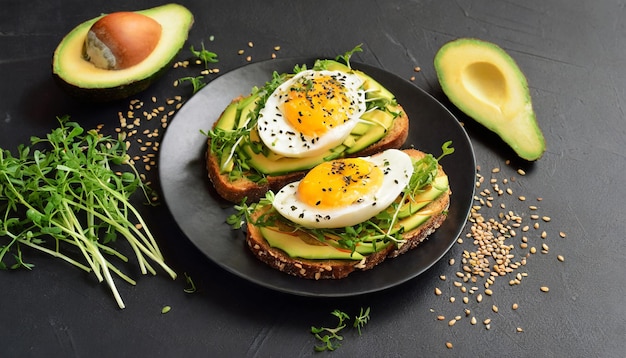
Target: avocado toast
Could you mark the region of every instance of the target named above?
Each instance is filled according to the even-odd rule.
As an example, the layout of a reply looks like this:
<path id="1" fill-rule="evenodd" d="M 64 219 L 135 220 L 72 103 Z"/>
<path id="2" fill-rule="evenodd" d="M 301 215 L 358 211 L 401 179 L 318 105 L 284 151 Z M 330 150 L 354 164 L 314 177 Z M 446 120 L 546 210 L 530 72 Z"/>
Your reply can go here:
<path id="1" fill-rule="evenodd" d="M 320 163 L 337 158 L 368 155 L 390 148 L 400 148 L 408 137 L 409 119 L 394 95 L 365 73 L 351 68 L 348 55 L 341 57 L 345 64 L 335 60 L 317 60 L 311 70 L 303 66 L 295 66 L 293 73 L 285 74 L 274 73 L 271 81 L 261 88 L 253 88 L 250 95 L 235 98 L 225 109 L 210 131 L 206 132 L 208 143 L 206 154 L 206 166 L 209 177 L 218 194 L 226 200 L 238 203 L 244 198 L 251 202 L 259 200 L 270 190 L 276 191 L 286 184 L 303 177 L 309 169 Z M 288 133 L 295 132 L 290 129 L 279 129 L 276 135 L 277 141 L 268 143 L 263 137 L 266 130 L 262 121 L 271 115 L 263 112 L 267 108 L 280 107 L 267 105 L 273 95 L 288 81 L 299 76 L 308 71 L 313 77 L 322 72 L 333 80 L 350 76 L 358 81 L 358 91 L 362 92 L 362 99 L 352 100 L 345 103 L 363 101 L 363 111 L 359 113 L 357 122 L 339 141 L 327 146 L 298 153 L 277 152 L 277 146 L 288 140 Z M 288 88 L 291 92 L 312 93 L 315 79 L 308 78 Z M 322 142 L 315 133 L 311 142 Z M 337 129 L 330 124 L 329 133 Z M 357 112 L 351 109 L 342 110 L 348 113 Z M 275 116 L 284 117 L 282 111 Z M 323 83 L 324 90 L 330 87 Z M 301 135 L 296 140 L 305 137 Z"/>
<path id="2" fill-rule="evenodd" d="M 344 227 L 321 228 L 294 222 L 283 214 L 280 200 L 271 192 L 258 202 L 248 205 L 244 203 L 236 207 L 240 211 L 227 220 L 236 228 L 245 225 L 247 230 L 246 243 L 251 252 L 261 261 L 278 270 L 294 276 L 310 279 L 341 279 L 355 271 L 368 270 L 389 258 L 394 258 L 416 247 L 438 228 L 446 220 L 451 194 L 447 175 L 437 161 L 452 151 L 446 142 L 443 155 L 438 158 L 415 149 L 408 149 L 401 151 L 408 157 L 413 168 L 408 180 L 389 206 L 380 207 L 377 214 L 361 222 Z M 293 210 L 298 216 L 298 204 L 287 204 L 287 210 Z M 389 161 L 385 161 L 385 168 L 393 164 Z M 356 217 L 359 209 L 354 208 Z M 389 186 L 385 184 L 385 190 L 389 190 Z"/>

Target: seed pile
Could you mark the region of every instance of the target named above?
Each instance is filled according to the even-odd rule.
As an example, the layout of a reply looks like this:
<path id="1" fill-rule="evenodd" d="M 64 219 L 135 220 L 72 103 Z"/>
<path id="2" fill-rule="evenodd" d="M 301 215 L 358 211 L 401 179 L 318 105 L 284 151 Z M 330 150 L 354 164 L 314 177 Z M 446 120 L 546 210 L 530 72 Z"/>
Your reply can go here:
<path id="1" fill-rule="evenodd" d="M 457 239 L 457 244 L 464 247 L 459 262 L 454 258 L 449 259 L 449 265 L 460 268 L 452 279 L 441 274 L 440 279 L 443 283 L 452 283 L 452 289 L 435 287 L 434 294 L 451 302 L 456 302 L 455 295 L 460 295 L 462 304 L 461 309 L 462 313 L 447 319 L 445 315 L 437 313 L 436 320 L 446 322 L 451 328 L 464 318 L 474 327 L 481 321 L 484 329 L 489 330 L 497 320 L 503 307 L 495 305 L 492 296 L 496 295 L 494 283 L 503 279 L 509 284 L 501 287 L 521 285 L 529 273 L 526 269 L 527 261 L 538 254 L 547 256 L 552 252 L 548 244 L 549 239 L 558 237 L 562 239 L 566 237 L 565 231 L 556 232 L 549 216 L 541 212 L 542 197 L 531 199 L 516 193 L 520 186 L 515 183 L 527 173 L 520 169 L 515 171 L 507 164 L 503 169 L 496 167 L 486 174 L 481 173 L 481 168 L 477 166 L 476 193 L 464 234 Z M 506 208 L 508 202 L 512 206 L 519 207 L 519 203 L 523 203 L 526 209 L 521 212 Z M 508 309 L 515 310 L 522 309 L 519 302 L 512 302 Z M 535 290 L 541 293 L 549 293 L 549 287 L 543 285 Z M 557 262 L 564 262 L 565 258 L 561 255 L 556 255 Z M 515 333 L 524 333 L 523 327 L 516 327 Z M 446 348 L 452 348 L 451 342 L 446 342 Z M 480 303 L 488 300 L 488 305 Z M 506 173 L 512 174 L 509 178 Z"/>

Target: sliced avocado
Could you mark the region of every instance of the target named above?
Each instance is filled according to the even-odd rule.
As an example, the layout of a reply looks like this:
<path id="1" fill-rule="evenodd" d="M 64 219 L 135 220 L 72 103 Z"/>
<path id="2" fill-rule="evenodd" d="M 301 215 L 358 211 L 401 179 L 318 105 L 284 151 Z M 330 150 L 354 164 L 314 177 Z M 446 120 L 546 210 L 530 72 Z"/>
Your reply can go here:
<path id="1" fill-rule="evenodd" d="M 218 121 L 215 126 L 220 129 L 225 130 L 233 130 L 237 124 L 238 118 L 239 118 L 238 113 L 238 102 L 231 102 L 224 110 Z"/>
<path id="2" fill-rule="evenodd" d="M 378 82 L 368 75 L 358 70 L 353 70 L 356 74 L 361 76 L 365 81 L 364 86 L 367 90 L 366 96 L 369 98 L 379 98 L 386 99 L 390 103 L 395 103 L 395 96 L 387 89 Z"/>
<path id="3" fill-rule="evenodd" d="M 393 125 L 394 116 L 389 112 L 377 109 L 369 112 L 364 113 L 361 117 L 361 119 L 371 122 L 370 127 L 366 132 L 356 138 L 354 143 L 345 151 L 350 154 L 355 153 L 360 151 L 384 137 L 388 129 Z M 354 134 L 354 131 L 350 132 Z"/>
<path id="4" fill-rule="evenodd" d="M 437 198 L 449 188 L 449 181 L 447 175 L 441 175 L 436 177 L 426 191 L 414 196 L 411 200 L 403 205 L 398 214 L 398 218 L 404 218 L 413 214 Z"/>
<path id="5" fill-rule="evenodd" d="M 544 137 L 536 119 L 526 78 L 514 60 L 501 48 L 495 44 L 472 38 L 462 38 L 450 42 L 441 47 L 434 59 L 434 64 L 441 87 L 452 103 L 469 116 L 500 136 L 521 158 L 531 161 L 539 159 L 545 151 L 546 146 Z"/>
<path id="6" fill-rule="evenodd" d="M 244 156 L 248 158 L 248 164 L 255 168 L 261 173 L 269 175 L 281 175 L 287 173 L 309 169 L 320 163 L 324 162 L 326 157 L 339 155 L 333 151 L 328 151 L 318 156 L 298 158 L 278 157 L 270 157 L 266 156 L 262 153 L 255 153 L 250 143 L 245 143 L 240 146 L 240 151 Z M 334 149 L 343 148 L 347 147 L 342 146 Z"/>
<path id="7" fill-rule="evenodd" d="M 350 250 L 341 250 L 329 245 L 321 243 L 317 244 L 311 244 L 304 241 L 298 236 L 293 234 L 281 232 L 267 227 L 259 227 L 261 233 L 271 247 L 278 248 L 286 252 L 291 257 L 297 257 L 307 259 L 334 259 L 361 260 L 365 257 L 357 252 L 352 253 Z"/>
<path id="8" fill-rule="evenodd" d="M 351 70 L 348 66 L 342 63 L 332 60 L 325 60 L 326 68 L 327 70 L 331 71 L 335 71 L 350 72 Z"/>
<path id="9" fill-rule="evenodd" d="M 363 122 L 359 122 L 353 129 L 351 132 L 352 135 L 357 135 L 359 136 L 365 134 L 370 128 L 371 124 Z"/>
<path id="10" fill-rule="evenodd" d="M 252 95 L 241 101 L 239 108 L 240 112 L 239 117 L 238 128 L 242 128 L 246 126 L 249 121 L 249 117 L 255 110 L 259 99 L 259 95 Z"/>
<path id="11" fill-rule="evenodd" d="M 363 255 L 368 255 L 382 250 L 392 244 L 393 243 L 391 241 L 385 242 L 376 241 L 378 242 L 361 242 L 357 244 L 355 251 Z"/>
<path id="12" fill-rule="evenodd" d="M 105 15 L 86 21 L 76 27 L 61 40 L 53 55 L 52 66 L 53 75 L 59 84 L 72 95 L 80 99 L 95 101 L 107 101 L 116 100 L 128 97 L 144 90 L 168 70 L 175 57 L 183 46 L 193 23 L 193 16 L 187 8 L 177 4 L 169 4 L 136 12 L 150 17 L 157 21 L 162 27 L 162 32 L 160 40 L 150 55 L 138 64 L 122 70 L 110 70 L 98 68 L 83 57 L 83 48 L 88 31 L 95 22 Z"/>
<path id="13" fill-rule="evenodd" d="M 432 215 L 431 213 L 425 210 L 422 210 L 417 212 L 406 218 L 399 220 L 398 225 L 404 228 L 405 232 L 410 231 L 425 223 Z"/>

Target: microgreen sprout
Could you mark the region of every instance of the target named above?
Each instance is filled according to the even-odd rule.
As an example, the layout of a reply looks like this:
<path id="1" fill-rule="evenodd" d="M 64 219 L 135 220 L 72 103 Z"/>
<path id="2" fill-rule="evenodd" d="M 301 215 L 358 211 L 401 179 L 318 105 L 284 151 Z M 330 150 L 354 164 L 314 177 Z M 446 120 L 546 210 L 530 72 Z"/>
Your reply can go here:
<path id="1" fill-rule="evenodd" d="M 340 334 L 343 329 L 347 327 L 347 323 L 351 317 L 348 314 L 340 310 L 336 309 L 331 312 L 333 316 L 337 317 L 338 321 L 337 325 L 333 328 L 329 327 L 319 327 L 311 326 L 311 332 L 321 344 L 314 346 L 315 351 L 321 352 L 322 351 L 333 351 L 339 347 L 341 342 L 345 338 Z M 353 327 L 357 329 L 360 336 L 361 334 L 361 330 L 365 324 L 367 324 L 370 318 L 370 307 L 366 309 L 361 308 L 359 315 L 355 316 Z"/>
<path id="2" fill-rule="evenodd" d="M 311 326 L 311 333 L 313 333 L 317 339 L 323 343 L 323 345 L 315 345 L 315 351 L 321 351 L 328 350 L 333 351 L 339 347 L 340 345 L 339 341 L 343 341 L 343 336 L 339 334 L 346 326 L 345 321 L 349 320 L 349 315 L 346 313 L 337 309 L 336 309 L 330 313 L 338 318 L 338 322 L 337 326 L 333 328 L 325 327 L 319 327 Z"/>
<path id="3" fill-rule="evenodd" d="M 370 316 L 370 307 L 367 307 L 364 312 L 363 308 L 360 309 L 360 314 L 355 317 L 353 326 L 358 330 L 359 335 L 361 335 L 362 331 L 360 330 L 369 322 Z"/>
<path id="4" fill-rule="evenodd" d="M 194 56 L 195 56 L 202 61 L 207 69 L 208 69 L 209 63 L 217 63 L 218 61 L 218 56 L 216 53 L 206 50 L 206 49 L 203 42 L 201 44 L 201 49 L 199 50 L 195 50 L 193 46 L 193 44 L 190 48 L 190 50 Z"/>
<path id="5" fill-rule="evenodd" d="M 188 285 L 184 290 L 185 293 L 193 293 L 197 290 L 195 285 L 193 281 L 190 276 L 186 273 L 184 273 L 187 285 Z"/>
<path id="6" fill-rule="evenodd" d="M 207 85 L 207 83 L 203 81 L 204 77 L 205 76 L 197 76 L 193 77 L 189 76 L 190 77 L 184 77 L 179 79 L 178 82 L 181 83 L 187 82 L 191 82 L 193 90 L 192 93 L 193 94 L 197 93 L 199 91 Z"/>
<path id="7" fill-rule="evenodd" d="M 342 60 L 350 69 L 350 59 L 354 53 L 363 51 L 362 47 L 362 44 L 359 44 L 356 46 L 351 50 L 342 55 L 337 56 L 335 59 L 338 61 Z"/>

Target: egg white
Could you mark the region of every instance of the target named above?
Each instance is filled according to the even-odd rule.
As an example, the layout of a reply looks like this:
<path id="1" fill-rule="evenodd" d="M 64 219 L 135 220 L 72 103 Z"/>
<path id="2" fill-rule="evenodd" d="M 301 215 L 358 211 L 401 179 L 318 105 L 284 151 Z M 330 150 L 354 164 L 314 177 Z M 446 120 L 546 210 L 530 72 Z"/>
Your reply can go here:
<path id="1" fill-rule="evenodd" d="M 365 92 L 361 88 L 363 81 L 360 77 L 354 74 L 338 71 L 322 71 L 306 70 L 300 72 L 279 86 L 267 99 L 264 107 L 259 111 L 258 128 L 259 135 L 264 144 L 274 152 L 283 156 L 296 158 L 314 156 L 339 145 L 344 141 L 359 121 L 361 116 L 366 111 Z M 346 89 L 345 93 L 351 104 L 352 113 L 346 122 L 333 128 L 325 133 L 316 137 L 305 135 L 293 127 L 287 120 L 283 114 L 283 105 L 291 86 L 304 78 L 309 79 L 318 76 L 334 76 Z"/>
<path id="2" fill-rule="evenodd" d="M 347 206 L 341 207 L 322 209 L 304 203 L 298 199 L 297 193 L 299 181 L 286 185 L 274 197 L 273 206 L 281 215 L 293 222 L 309 228 L 338 228 L 356 225 L 370 219 L 390 206 L 408 184 L 413 172 L 413 166 L 411 158 L 405 152 L 395 149 L 390 149 L 372 156 L 362 158 L 372 163 L 381 169 L 384 174 L 382 185 L 379 189 L 364 195 L 360 201 Z"/>

